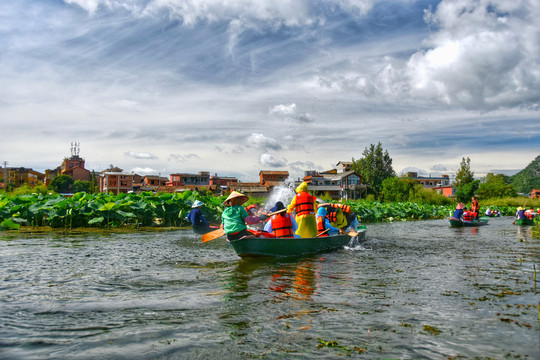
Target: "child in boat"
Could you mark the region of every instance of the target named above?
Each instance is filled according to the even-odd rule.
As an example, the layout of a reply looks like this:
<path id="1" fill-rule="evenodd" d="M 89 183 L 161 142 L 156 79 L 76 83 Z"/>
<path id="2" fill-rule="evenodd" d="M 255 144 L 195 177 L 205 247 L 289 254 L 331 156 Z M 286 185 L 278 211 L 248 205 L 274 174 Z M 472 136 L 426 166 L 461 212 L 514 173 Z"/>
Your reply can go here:
<path id="1" fill-rule="evenodd" d="M 318 210 L 316 220 L 318 232 L 320 234 L 327 230 L 328 229 L 329 231 L 319 236 L 330 236 L 339 234 L 340 230 L 339 229 L 332 226 L 329 219 L 326 217 L 327 213 L 327 211 L 325 207 L 320 207 Z"/>

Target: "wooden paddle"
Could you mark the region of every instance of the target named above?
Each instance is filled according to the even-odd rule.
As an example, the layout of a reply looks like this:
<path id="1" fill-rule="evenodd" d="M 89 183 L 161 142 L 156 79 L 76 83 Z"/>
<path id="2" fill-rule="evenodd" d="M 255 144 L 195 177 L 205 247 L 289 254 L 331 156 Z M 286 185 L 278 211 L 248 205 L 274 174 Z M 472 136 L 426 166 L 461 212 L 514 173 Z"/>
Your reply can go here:
<path id="1" fill-rule="evenodd" d="M 221 228 L 214 231 L 203 234 L 201 238 L 203 243 L 214 240 L 224 235 L 225 235 L 225 231 Z"/>
<path id="2" fill-rule="evenodd" d="M 351 230 L 348 234 L 349 236 L 354 237 L 358 235 L 359 233 L 353 230 Z"/>
<path id="3" fill-rule="evenodd" d="M 323 231 L 316 236 L 319 237 L 322 235 L 323 235 L 329 231 L 331 229 L 327 229 Z"/>
<path id="4" fill-rule="evenodd" d="M 280 210 L 267 214 L 265 215 L 269 217 L 270 217 L 276 214 L 277 214 L 287 211 L 287 208 L 285 208 Z"/>

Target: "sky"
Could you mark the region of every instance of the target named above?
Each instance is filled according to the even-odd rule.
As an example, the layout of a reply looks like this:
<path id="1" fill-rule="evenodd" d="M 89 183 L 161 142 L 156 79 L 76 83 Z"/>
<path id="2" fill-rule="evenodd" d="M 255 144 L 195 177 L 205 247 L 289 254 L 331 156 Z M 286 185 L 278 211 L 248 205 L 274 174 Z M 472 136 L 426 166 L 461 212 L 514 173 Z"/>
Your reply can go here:
<path id="1" fill-rule="evenodd" d="M 0 159 L 6 166 L 31 168 L 38 171 L 56 168 L 71 152 L 71 142 L 78 142 L 88 170 L 103 171 L 112 165 L 141 175 L 208 172 L 222 176 L 234 176 L 245 182 L 258 180 L 260 170 L 288 170 L 293 178 L 301 178 L 306 170 L 326 171 L 336 167 L 338 162 L 362 158 L 365 149 L 380 142 L 392 159 L 395 172 L 415 171 L 424 176 L 456 173 L 463 158 L 470 157 L 471 169 L 478 178 L 490 172 L 511 174 L 526 167 L 540 152 L 540 22 L 540 2 L 536 0 L 454 0 L 450 1 L 304 0 L 21 0 L 0 2 Z"/>

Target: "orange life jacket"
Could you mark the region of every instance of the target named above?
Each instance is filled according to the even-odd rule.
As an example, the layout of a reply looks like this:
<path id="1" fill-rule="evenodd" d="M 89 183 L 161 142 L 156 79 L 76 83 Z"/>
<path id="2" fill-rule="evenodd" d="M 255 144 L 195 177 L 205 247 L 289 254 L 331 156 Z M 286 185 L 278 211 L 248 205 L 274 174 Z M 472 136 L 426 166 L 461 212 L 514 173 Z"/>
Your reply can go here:
<path id="1" fill-rule="evenodd" d="M 297 194 L 296 193 L 295 204 L 295 208 L 296 216 L 302 215 L 315 214 L 314 205 L 315 198 L 306 192 L 301 192 Z"/>
<path id="2" fill-rule="evenodd" d="M 336 207 L 330 206 L 332 207 L 325 207 L 327 211 L 327 215 L 326 216 L 329 220 L 331 223 L 335 223 L 337 220 L 338 209 Z"/>
<path id="3" fill-rule="evenodd" d="M 321 216 L 317 216 L 316 220 L 318 233 L 320 234 L 324 231 L 326 230 L 325 223 L 325 217 Z M 327 233 L 320 235 L 320 237 L 329 236 L 327 231 Z"/>
<path id="4" fill-rule="evenodd" d="M 463 213 L 463 220 L 466 221 L 473 221 L 473 213 L 469 211 L 467 211 Z"/>
<path id="5" fill-rule="evenodd" d="M 337 208 L 341 208 L 344 214 L 348 214 L 351 213 L 351 207 L 348 205 L 346 205 L 337 203 L 335 204 L 331 204 L 332 207 Z"/>
<path id="6" fill-rule="evenodd" d="M 275 235 L 277 237 L 291 238 L 294 237 L 292 223 L 290 216 L 291 215 L 285 214 L 283 217 L 282 214 L 276 214 L 271 217 L 272 225 L 272 231 Z"/>

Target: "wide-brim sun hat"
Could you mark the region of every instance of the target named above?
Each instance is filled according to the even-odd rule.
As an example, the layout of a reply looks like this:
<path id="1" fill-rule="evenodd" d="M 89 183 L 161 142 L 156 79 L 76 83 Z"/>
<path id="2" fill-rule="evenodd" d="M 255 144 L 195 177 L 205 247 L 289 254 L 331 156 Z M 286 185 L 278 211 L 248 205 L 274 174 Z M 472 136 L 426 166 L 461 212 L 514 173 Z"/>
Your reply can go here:
<path id="1" fill-rule="evenodd" d="M 239 204 L 242 204 L 249 200 L 249 197 L 239 192 L 235 191 L 233 191 L 227 198 L 223 203 L 226 206 L 231 206 L 231 200 L 235 199 L 239 199 Z"/>
<path id="2" fill-rule="evenodd" d="M 198 200 L 197 200 L 193 203 L 192 208 L 196 208 L 204 205 L 204 203 L 202 201 Z"/>
<path id="3" fill-rule="evenodd" d="M 516 210 L 520 211 L 525 209 L 522 207 L 517 207 L 519 208 Z"/>

